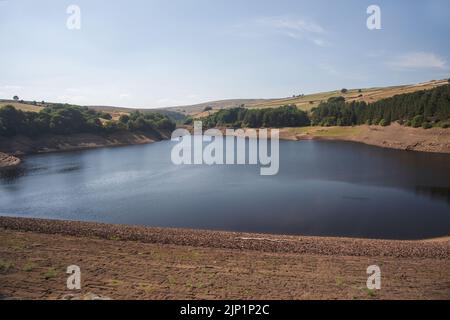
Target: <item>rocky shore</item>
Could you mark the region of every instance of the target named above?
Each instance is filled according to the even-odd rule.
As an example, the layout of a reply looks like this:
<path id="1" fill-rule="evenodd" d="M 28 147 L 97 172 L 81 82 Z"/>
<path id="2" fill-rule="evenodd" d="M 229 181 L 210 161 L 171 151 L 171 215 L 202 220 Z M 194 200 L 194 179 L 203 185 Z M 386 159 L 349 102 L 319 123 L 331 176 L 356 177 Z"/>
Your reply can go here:
<path id="1" fill-rule="evenodd" d="M 106 239 L 119 239 L 123 241 L 137 241 L 145 243 L 152 243 L 174 245 L 261 251 L 268 252 L 310 254 L 358 256 L 381 256 L 450 259 L 450 238 L 442 239 L 438 241 L 402 241 L 347 238 L 336 238 L 274 235 L 186 229 L 161 228 L 108 224 L 89 222 L 37 219 L 27 218 L 0 217 L 0 228 L 19 231 L 64 235 L 79 237 L 92 237 Z"/>
<path id="2" fill-rule="evenodd" d="M 5 153 L 0 152 L 0 170 L 8 169 L 13 168 L 17 166 L 21 163 L 21 160 L 18 158 Z"/>

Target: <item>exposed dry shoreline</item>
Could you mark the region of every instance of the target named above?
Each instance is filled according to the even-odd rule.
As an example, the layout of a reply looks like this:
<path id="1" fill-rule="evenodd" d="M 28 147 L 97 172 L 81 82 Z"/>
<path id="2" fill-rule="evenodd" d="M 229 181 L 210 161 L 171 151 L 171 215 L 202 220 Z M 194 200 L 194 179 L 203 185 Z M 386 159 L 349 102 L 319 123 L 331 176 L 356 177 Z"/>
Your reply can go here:
<path id="1" fill-rule="evenodd" d="M 370 256 L 411 257 L 445 259 L 450 261 L 450 238 L 416 241 L 379 240 L 350 238 L 337 238 L 276 235 L 188 229 L 166 228 L 160 228 L 72 221 L 6 217 L 0 217 L 0 228 L 19 231 L 64 235 L 79 237 L 91 237 L 105 239 L 119 239 L 123 241 L 137 241 L 147 243 L 153 243 L 188 246 L 262 251 L 266 252 L 315 254 L 326 255 Z"/>
<path id="2" fill-rule="evenodd" d="M 7 298 L 60 299 L 70 294 L 75 298 L 92 297 L 92 294 L 117 299 L 123 298 L 140 299 L 362 299 L 450 299 L 450 238 L 418 241 L 402 241 L 286 236 L 193 230 L 152 228 L 89 223 L 0 217 L 0 260 L 4 270 L 0 270 L 0 296 Z M 65 267 L 73 264 L 79 265 L 83 272 L 83 291 L 71 292 L 65 289 Z M 368 291 L 365 285 L 367 279 L 366 268 L 374 263 L 382 268 L 383 288 L 376 292 Z"/>
<path id="3" fill-rule="evenodd" d="M 378 126 L 367 126 L 367 125 L 351 127 L 318 127 L 296 128 L 287 128 L 281 129 L 280 134 L 281 139 L 298 141 L 303 140 L 336 140 L 357 142 L 380 147 L 410 151 L 428 152 L 435 153 L 450 153 L 450 129 L 433 128 L 429 129 L 406 127 L 396 123 L 386 127 Z"/>
<path id="4" fill-rule="evenodd" d="M 103 135 L 89 134 L 55 135 L 43 135 L 38 137 L 32 138 L 24 136 L 8 137 L 0 137 L 0 169 L 7 169 L 17 167 L 21 162 L 20 158 L 29 154 L 57 152 L 80 150 L 107 147 L 113 147 L 144 144 L 151 143 L 162 139 L 151 134 L 143 133 L 119 132 L 113 134 Z"/>
<path id="5" fill-rule="evenodd" d="M 0 170 L 2 170 L 12 168 L 18 166 L 21 162 L 21 160 L 19 158 L 0 152 Z"/>
<path id="6" fill-rule="evenodd" d="M 152 135 L 144 133 L 119 132 L 112 134 L 105 135 L 87 134 L 89 133 L 66 135 L 43 135 L 38 137 L 32 138 L 24 136 L 8 137 L 10 138 L 0 137 L 0 150 L 14 156 L 21 156 L 29 154 L 55 152 L 78 150 L 105 147 L 109 147 L 151 143 L 160 139 Z"/>

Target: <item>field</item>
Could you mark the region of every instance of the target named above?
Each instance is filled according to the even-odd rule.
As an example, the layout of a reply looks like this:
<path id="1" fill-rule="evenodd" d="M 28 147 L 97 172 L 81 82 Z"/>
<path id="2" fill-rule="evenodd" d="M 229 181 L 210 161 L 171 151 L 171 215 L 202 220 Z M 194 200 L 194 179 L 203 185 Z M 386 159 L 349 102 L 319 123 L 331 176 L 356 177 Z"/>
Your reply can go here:
<path id="1" fill-rule="evenodd" d="M 30 104 L 28 103 L 23 103 L 17 102 L 10 100 L 0 100 L 0 108 L 7 105 L 11 105 L 15 107 L 16 109 L 21 110 L 27 112 L 38 112 L 44 108 L 43 106 Z"/>
<path id="2" fill-rule="evenodd" d="M 298 97 L 274 100 L 268 102 L 258 103 L 252 103 L 245 105 L 249 108 L 262 108 L 277 107 L 288 104 L 296 105 L 299 108 L 305 111 L 309 111 L 314 107 L 319 106 L 320 102 L 325 101 L 332 97 L 338 96 L 342 96 L 346 98 L 346 101 L 364 101 L 368 103 L 375 102 L 379 100 L 401 94 L 410 93 L 421 90 L 428 90 L 443 85 L 448 84 L 448 80 L 441 80 L 437 81 L 431 81 L 419 84 L 398 86 L 379 88 L 357 89 L 350 89 L 345 93 L 338 91 L 325 92 Z"/>
<path id="3" fill-rule="evenodd" d="M 167 109 L 179 112 L 198 118 L 206 116 L 210 113 L 217 110 L 237 107 L 243 104 L 247 108 L 253 109 L 276 108 L 285 105 L 296 105 L 300 110 L 308 111 L 317 106 L 323 101 L 325 101 L 332 97 L 341 96 L 345 97 L 347 101 L 364 101 L 368 103 L 375 102 L 382 99 L 391 97 L 395 95 L 415 92 L 415 91 L 432 89 L 436 87 L 448 84 L 448 80 L 434 80 L 426 82 L 410 85 L 404 85 L 388 87 L 363 88 L 359 89 L 349 89 L 345 94 L 339 90 L 286 98 L 276 99 L 223 100 L 223 101 L 205 103 L 197 105 L 180 107 L 167 108 Z M 212 107 L 213 111 L 205 112 L 203 109 L 208 106 Z"/>

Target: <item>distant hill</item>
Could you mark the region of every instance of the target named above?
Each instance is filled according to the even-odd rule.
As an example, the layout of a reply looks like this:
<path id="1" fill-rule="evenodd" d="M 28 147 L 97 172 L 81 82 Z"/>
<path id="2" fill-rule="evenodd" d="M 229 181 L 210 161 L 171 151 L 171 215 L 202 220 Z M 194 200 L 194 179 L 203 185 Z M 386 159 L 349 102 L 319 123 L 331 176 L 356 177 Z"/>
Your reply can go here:
<path id="1" fill-rule="evenodd" d="M 368 103 L 375 102 L 382 99 L 391 97 L 399 94 L 410 93 L 422 90 L 432 89 L 436 87 L 448 84 L 448 80 L 434 80 L 417 84 L 386 87 L 363 88 L 349 89 L 344 93 L 339 90 L 285 98 L 271 99 L 237 99 L 208 102 L 195 105 L 166 108 L 166 110 L 171 110 L 183 113 L 187 115 L 193 115 L 197 117 L 206 116 L 216 110 L 233 108 L 244 104 L 246 108 L 255 108 L 259 109 L 266 108 L 274 108 L 286 105 L 296 105 L 300 110 L 308 111 L 317 106 L 322 102 L 327 101 L 330 97 L 339 96 L 344 96 L 347 102 L 356 101 L 364 101 Z M 213 111 L 205 111 L 205 107 L 212 107 Z"/>
<path id="2" fill-rule="evenodd" d="M 344 93 L 339 90 L 292 97 L 271 99 L 233 99 L 207 102 L 194 105 L 179 106 L 154 109 L 145 109 L 147 108 L 136 109 L 123 107 L 103 106 L 87 106 L 90 108 L 112 114 L 113 118 L 117 118 L 122 114 L 129 113 L 136 110 L 148 112 L 157 112 L 168 116 L 175 121 L 182 120 L 186 115 L 197 117 L 207 115 L 221 109 L 228 109 L 237 107 L 243 105 L 247 108 L 274 108 L 286 105 L 296 105 L 300 110 L 308 111 L 317 106 L 322 102 L 334 96 L 344 96 L 347 102 L 356 101 L 364 101 L 369 103 L 400 94 L 416 92 L 416 91 L 429 89 L 448 84 L 448 79 L 443 80 L 434 80 L 417 84 L 386 87 L 364 88 L 357 88 L 349 89 Z M 17 102 L 13 100 L 0 100 L 0 107 L 9 104 L 11 104 L 17 108 L 26 111 L 33 111 L 37 112 L 45 106 L 40 103 L 36 103 L 36 105 L 29 101 Z M 212 110 L 204 111 L 209 106 Z"/>
<path id="3" fill-rule="evenodd" d="M 193 115 L 204 112 L 206 107 L 210 107 L 213 109 L 228 109 L 238 107 L 242 105 L 252 105 L 261 104 L 263 105 L 271 102 L 275 99 L 230 99 L 228 100 L 224 100 L 214 101 L 191 105 L 173 107 L 163 108 L 166 110 L 170 110 L 182 113 L 188 115 Z"/>

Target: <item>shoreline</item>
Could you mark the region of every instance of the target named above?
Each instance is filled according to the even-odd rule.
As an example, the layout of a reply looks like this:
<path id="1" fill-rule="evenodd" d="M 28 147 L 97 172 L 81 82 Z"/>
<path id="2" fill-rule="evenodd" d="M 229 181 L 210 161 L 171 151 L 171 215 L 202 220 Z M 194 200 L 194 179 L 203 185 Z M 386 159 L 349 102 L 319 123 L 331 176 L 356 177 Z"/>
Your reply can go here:
<path id="1" fill-rule="evenodd" d="M 436 128 L 428 129 L 404 127 L 396 123 L 386 127 L 376 126 L 334 127 L 314 127 L 280 128 L 280 139 L 290 141 L 321 140 L 343 141 L 360 143 L 383 148 L 419 152 L 450 154 L 450 129 L 444 129 Z M 150 134 L 141 133 L 122 132 L 104 136 L 92 134 L 77 134 L 65 136 L 49 135 L 32 138 L 21 136 L 10 138 L 0 137 L 0 170 L 15 168 L 21 164 L 20 157 L 32 154 L 39 154 L 93 149 L 109 147 L 115 147 L 146 144 L 169 139 L 167 135 L 161 138 L 157 138 Z M 219 130 L 224 131 L 224 127 Z"/>
<path id="2" fill-rule="evenodd" d="M 294 128 L 282 128 L 280 131 L 280 138 L 286 140 L 294 141 L 311 140 L 326 140 L 355 142 L 378 147 L 406 151 L 447 154 L 450 154 L 450 129 L 435 128 L 429 129 L 405 127 L 395 123 L 385 127 L 379 126 L 370 126 L 366 125 L 351 127 L 316 127 Z"/>
<path id="3" fill-rule="evenodd" d="M 35 154 L 56 153 L 61 152 L 87 150 L 101 148 L 140 145 L 148 144 L 167 139 L 165 135 L 159 138 L 151 134 L 139 132 L 134 133 L 128 132 L 120 132 L 108 135 L 99 135 L 86 133 L 67 135 L 68 136 L 58 135 L 45 135 L 33 138 L 22 136 L 18 136 L 10 138 L 0 137 L 0 170 L 6 170 L 13 169 L 19 166 L 22 162 L 20 158 Z M 13 162 L 9 159 L 17 159 Z"/>
<path id="4" fill-rule="evenodd" d="M 57 152 L 72 151 L 109 147 L 147 144 L 162 140 L 166 138 L 165 136 L 158 138 L 151 134 L 139 132 L 132 133 L 130 132 L 119 132 L 113 134 L 105 135 L 101 135 L 86 133 L 67 135 L 43 135 L 38 137 L 32 138 L 24 136 L 18 136 L 10 138 L 0 137 L 0 151 L 10 155 L 18 157 L 33 154 L 40 154 Z"/>
<path id="5" fill-rule="evenodd" d="M 375 240 L 270 235 L 178 229 L 168 229 L 80 222 L 0 217 L 0 299 L 65 300 L 123 299 L 142 300 L 196 300 L 200 299 L 243 300 L 318 300 L 327 299 L 362 300 L 429 299 L 450 300 L 450 238 L 415 241 Z M 79 265 L 82 275 L 82 289 L 74 291 L 66 289 L 67 274 L 66 270 L 69 265 Z M 367 290 L 367 268 L 371 265 L 379 265 L 382 271 L 382 290 Z"/>
<path id="6" fill-rule="evenodd" d="M 414 240 L 391 240 L 337 237 L 305 236 L 282 235 L 210 230 L 154 227 L 62 220 L 8 217 L 0 216 L 0 229 L 46 234 L 110 240 L 133 241 L 156 244 L 244 250 L 249 250 L 265 252 L 290 253 L 302 253 L 328 255 L 414 257 L 444 259 L 450 260 L 450 237 L 444 237 L 432 239 Z"/>

